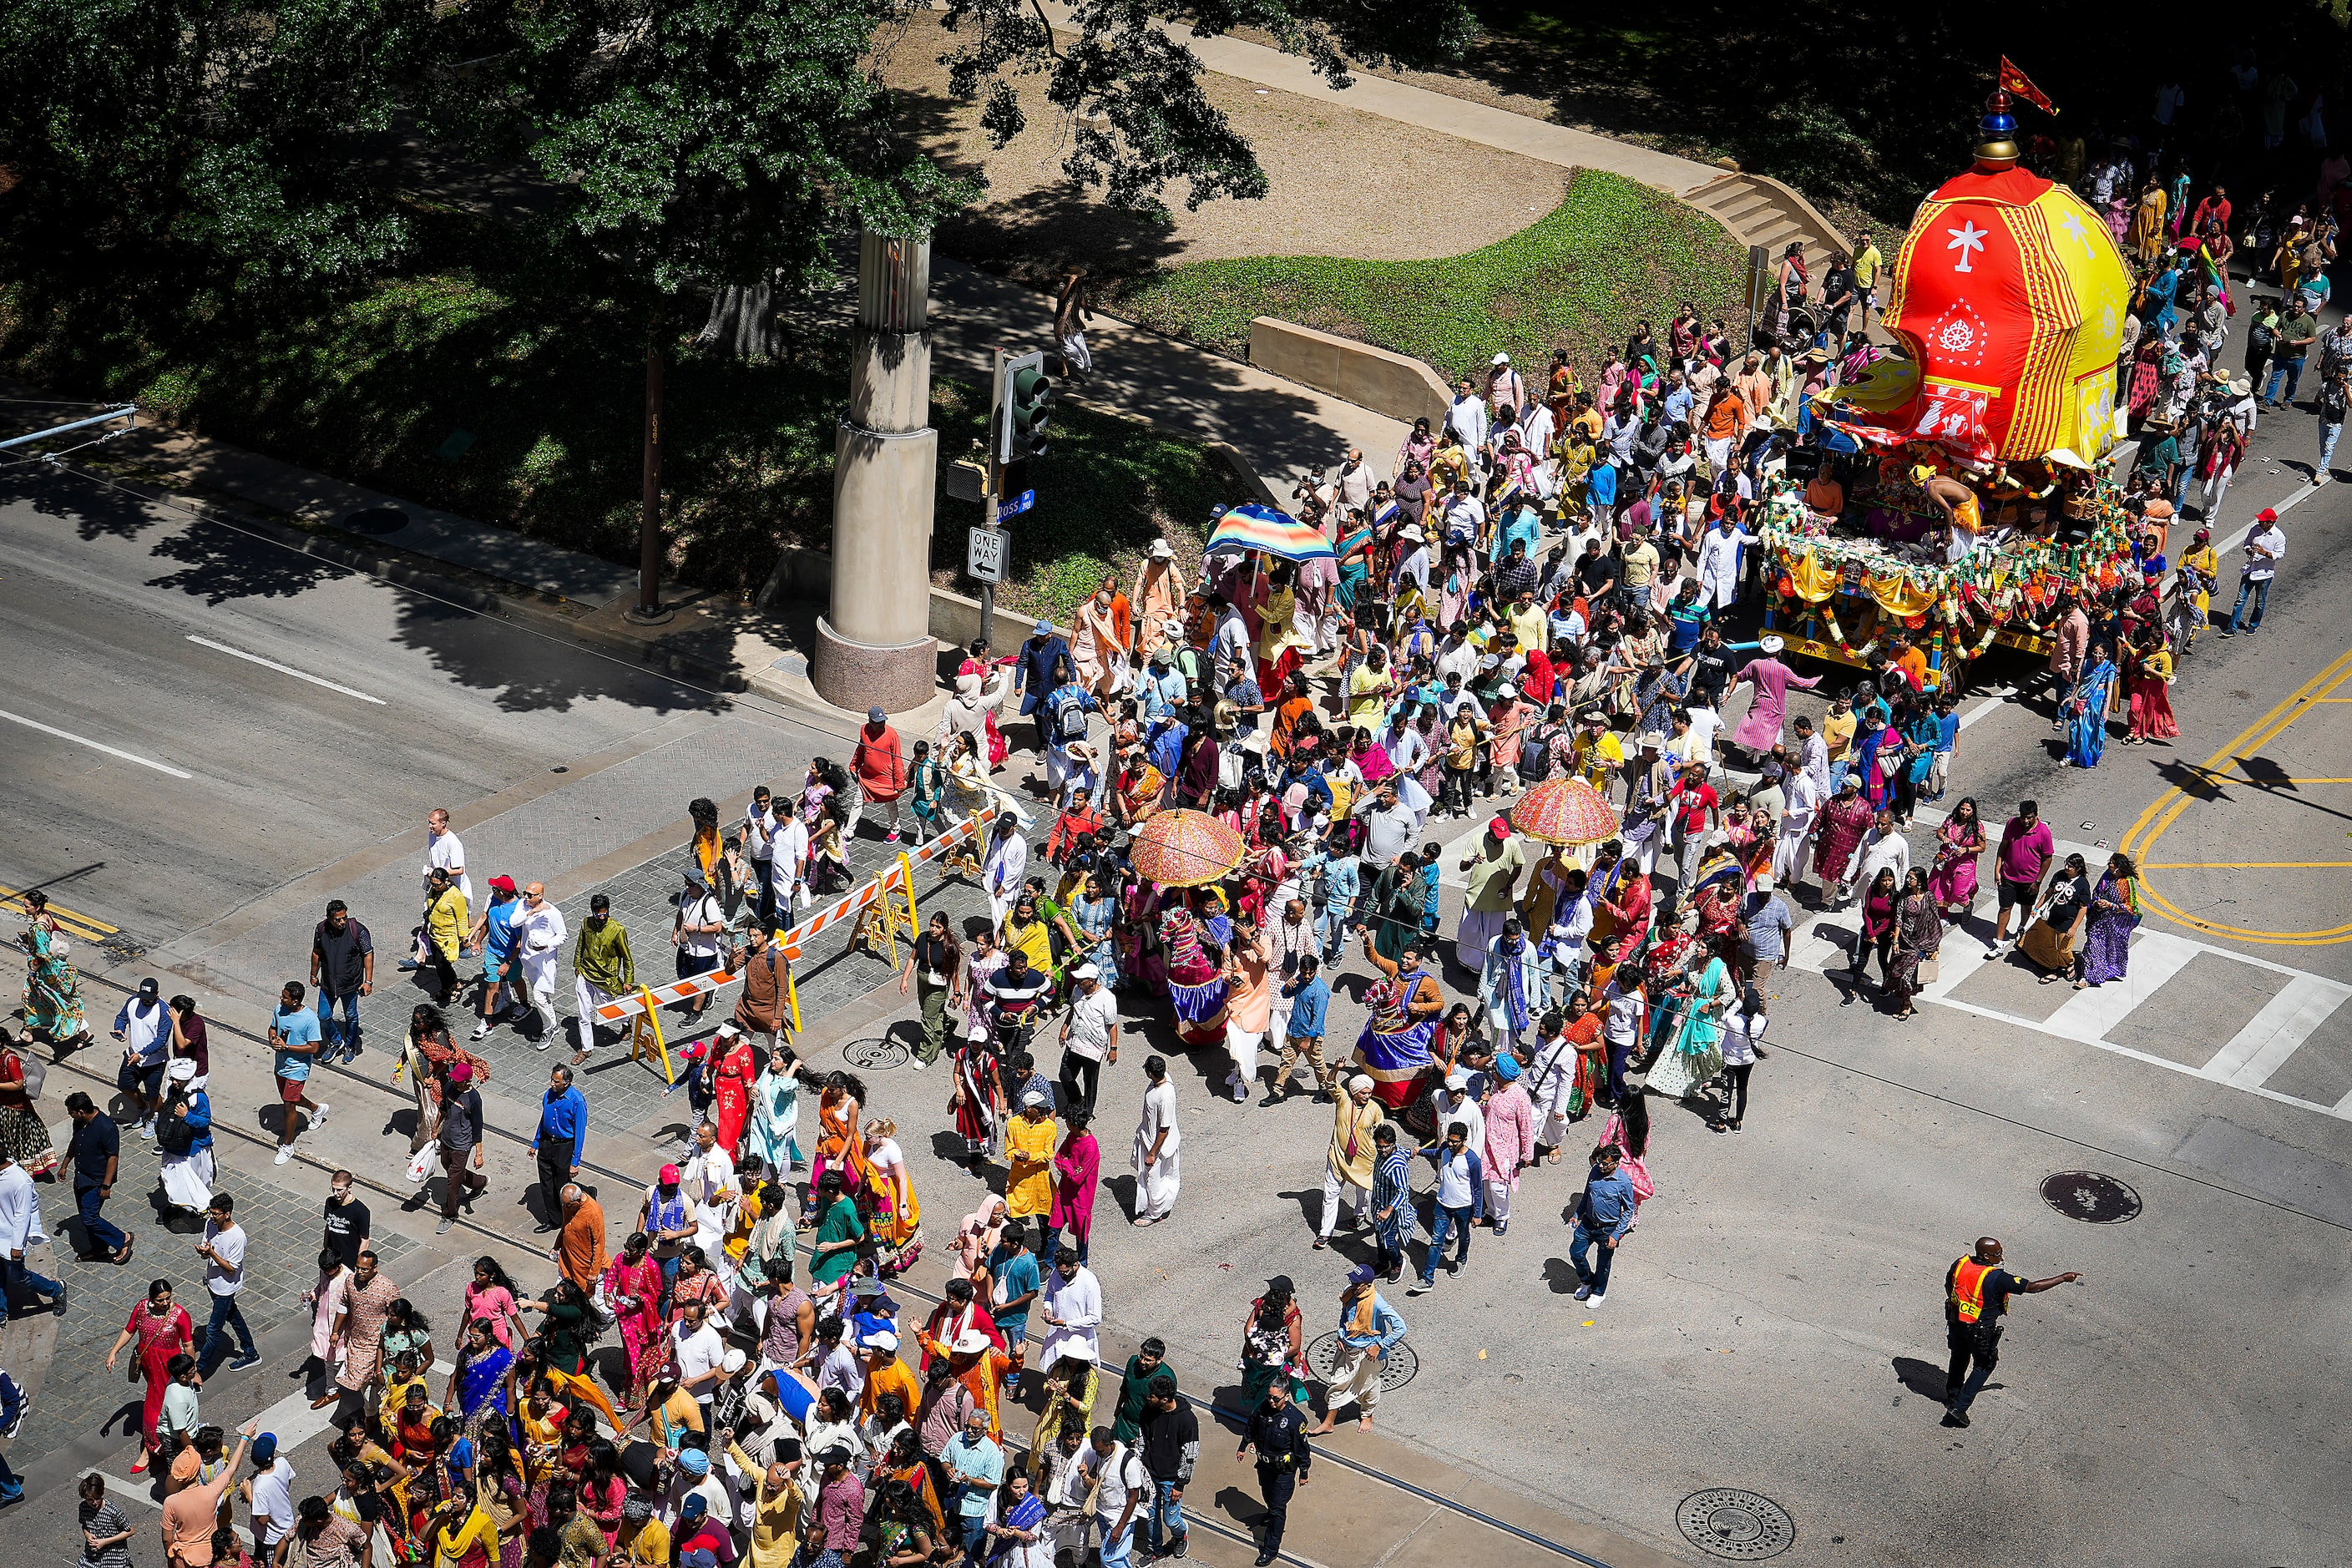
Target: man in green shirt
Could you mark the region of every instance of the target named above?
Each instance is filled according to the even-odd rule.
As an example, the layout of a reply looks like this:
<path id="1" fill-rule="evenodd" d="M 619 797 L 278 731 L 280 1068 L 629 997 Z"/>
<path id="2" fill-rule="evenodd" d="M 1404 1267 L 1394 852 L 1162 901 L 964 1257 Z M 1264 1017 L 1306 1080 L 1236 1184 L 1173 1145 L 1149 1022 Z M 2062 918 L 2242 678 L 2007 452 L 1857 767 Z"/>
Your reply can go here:
<path id="1" fill-rule="evenodd" d="M 1456 963 L 1475 975 L 1482 971 L 1487 945 L 1514 910 L 1516 880 L 1526 861 L 1507 818 L 1497 816 L 1491 819 L 1478 846 L 1459 862 L 1459 868 L 1467 873 L 1467 896 L 1456 939 Z"/>
<path id="2" fill-rule="evenodd" d="M 857 1247 L 864 1237 L 855 1203 L 843 1194 L 844 1183 L 840 1171 L 827 1170 L 818 1183 L 819 1202 L 824 1213 L 811 1248 L 810 1278 L 819 1284 L 831 1285 L 850 1272 L 856 1264 Z"/>
<path id="3" fill-rule="evenodd" d="M 578 931 L 573 958 L 578 1019 L 576 1039 L 578 1047 L 571 1060 L 574 1067 L 584 1064 L 596 1043 L 595 1009 L 638 987 L 625 929 L 611 916 L 609 897 L 600 893 L 592 898 L 590 916 Z"/>
<path id="4" fill-rule="evenodd" d="M 1850 264 L 1856 288 L 1857 330 L 1866 330 L 1872 310 L 1875 304 L 1874 290 L 1875 282 L 1883 265 L 1883 257 L 1866 231 L 1857 236 L 1857 248 Z"/>
<path id="5" fill-rule="evenodd" d="M 2168 422 L 2152 417 L 2145 426 L 2144 443 L 2138 460 L 2138 468 L 2146 479 L 2149 493 L 2168 499 L 2172 497 L 2181 458 L 2179 445 Z M 2159 439 L 2148 440 L 2148 435 L 2161 436 Z"/>

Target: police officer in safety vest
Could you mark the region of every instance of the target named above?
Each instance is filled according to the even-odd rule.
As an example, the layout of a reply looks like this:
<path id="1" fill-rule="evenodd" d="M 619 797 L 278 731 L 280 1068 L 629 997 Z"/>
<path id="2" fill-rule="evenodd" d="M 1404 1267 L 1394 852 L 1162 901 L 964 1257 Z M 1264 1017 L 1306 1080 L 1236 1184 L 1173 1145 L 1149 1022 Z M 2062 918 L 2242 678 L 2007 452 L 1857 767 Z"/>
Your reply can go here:
<path id="1" fill-rule="evenodd" d="M 1978 1240 L 1973 1253 L 1956 1261 L 1948 1272 L 1946 1311 L 1951 1359 L 1948 1373 L 1944 1426 L 1960 1427 L 1970 1426 L 1968 1411 L 1994 1370 L 2001 1328 L 1999 1321 L 2011 1295 L 2037 1293 L 2083 1278 L 2074 1271 L 2031 1282 L 1999 1267 L 2003 1256 L 2000 1242 L 1988 1236 Z"/>

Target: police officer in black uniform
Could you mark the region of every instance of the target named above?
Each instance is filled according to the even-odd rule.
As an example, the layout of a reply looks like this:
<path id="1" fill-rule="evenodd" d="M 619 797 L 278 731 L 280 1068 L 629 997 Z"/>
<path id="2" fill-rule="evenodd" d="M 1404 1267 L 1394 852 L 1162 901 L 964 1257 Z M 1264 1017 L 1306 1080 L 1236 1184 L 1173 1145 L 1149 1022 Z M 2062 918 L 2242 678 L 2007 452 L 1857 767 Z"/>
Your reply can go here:
<path id="1" fill-rule="evenodd" d="M 1286 1526 L 1287 1507 L 1295 1488 L 1307 1484 L 1311 1456 L 1304 1415 L 1292 1402 L 1287 1375 L 1278 1375 L 1269 1387 L 1265 1401 L 1251 1417 L 1236 1458 L 1246 1458 L 1255 1447 L 1258 1478 L 1267 1510 L 1261 1550 L 1255 1561 L 1256 1568 L 1267 1568 L 1276 1558 Z"/>
<path id="2" fill-rule="evenodd" d="M 2038 1293 L 2083 1278 L 2075 1270 L 2032 1282 L 2000 1268 L 2004 1254 L 1997 1238 L 1980 1237 L 1971 1256 L 1958 1259 L 1948 1271 L 1946 1307 L 1950 1363 L 1948 1372 L 1944 1426 L 1966 1427 L 1970 1425 L 1968 1411 L 1997 1364 L 2001 1316 L 2011 1295 Z"/>

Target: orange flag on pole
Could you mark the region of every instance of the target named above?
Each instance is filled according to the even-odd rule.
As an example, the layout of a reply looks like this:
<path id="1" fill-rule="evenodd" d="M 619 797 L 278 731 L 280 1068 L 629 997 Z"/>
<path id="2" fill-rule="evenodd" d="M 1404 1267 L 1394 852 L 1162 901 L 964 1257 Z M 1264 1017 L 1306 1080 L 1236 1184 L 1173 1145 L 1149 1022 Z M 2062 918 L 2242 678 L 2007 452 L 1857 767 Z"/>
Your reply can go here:
<path id="1" fill-rule="evenodd" d="M 2053 116 L 2058 112 L 2048 98 L 2016 67 L 2003 56 L 2000 65 L 1999 86 L 2001 90 L 2032 104 Z"/>

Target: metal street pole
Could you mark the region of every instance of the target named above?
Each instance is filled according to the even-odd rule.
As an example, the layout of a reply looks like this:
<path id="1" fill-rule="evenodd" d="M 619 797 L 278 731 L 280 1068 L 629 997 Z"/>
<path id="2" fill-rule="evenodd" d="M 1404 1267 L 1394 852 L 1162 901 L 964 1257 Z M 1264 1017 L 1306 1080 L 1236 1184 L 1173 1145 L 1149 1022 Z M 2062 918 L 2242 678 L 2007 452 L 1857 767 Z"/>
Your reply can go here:
<path id="1" fill-rule="evenodd" d="M 986 435 L 985 477 L 982 499 L 983 528 L 993 530 L 997 525 L 996 513 L 1001 484 L 999 452 L 998 419 L 1006 416 L 1002 404 L 1005 352 L 1000 347 L 993 353 L 991 390 L 991 405 Z M 992 647 L 992 626 L 995 587 L 992 583 L 983 581 L 981 585 L 980 637 L 984 646 Z"/>
<path id="2" fill-rule="evenodd" d="M 659 584 L 666 554 L 662 535 L 660 489 L 661 464 L 661 431 L 665 361 L 657 325 L 649 331 L 646 351 L 641 525 L 640 580 L 638 602 L 626 617 L 643 625 L 667 620 L 670 613 L 661 608 Z"/>

